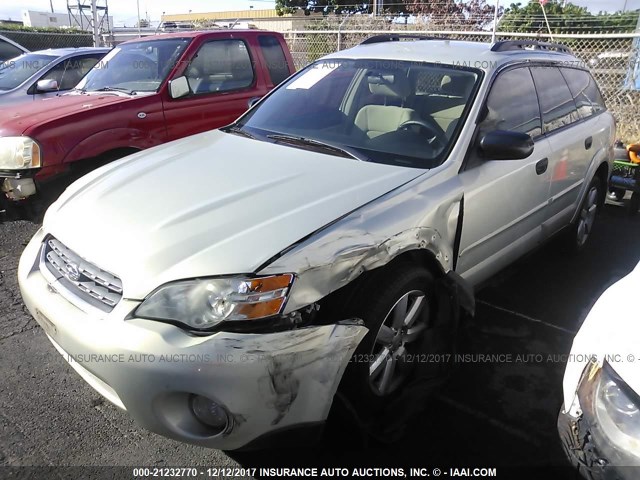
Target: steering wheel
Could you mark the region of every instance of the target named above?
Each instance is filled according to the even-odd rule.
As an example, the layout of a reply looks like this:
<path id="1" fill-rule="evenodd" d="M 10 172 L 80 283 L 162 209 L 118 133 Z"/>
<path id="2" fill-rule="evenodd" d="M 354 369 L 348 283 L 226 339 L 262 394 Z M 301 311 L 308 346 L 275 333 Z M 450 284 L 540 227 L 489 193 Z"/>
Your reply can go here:
<path id="1" fill-rule="evenodd" d="M 427 141 L 432 147 L 441 149 L 447 146 L 448 139 L 442 130 L 435 122 L 429 123 L 423 120 L 409 120 L 402 123 L 398 128 L 398 130 L 404 130 L 408 131 L 410 127 L 417 126 L 422 130 L 426 130 L 430 136 Z"/>

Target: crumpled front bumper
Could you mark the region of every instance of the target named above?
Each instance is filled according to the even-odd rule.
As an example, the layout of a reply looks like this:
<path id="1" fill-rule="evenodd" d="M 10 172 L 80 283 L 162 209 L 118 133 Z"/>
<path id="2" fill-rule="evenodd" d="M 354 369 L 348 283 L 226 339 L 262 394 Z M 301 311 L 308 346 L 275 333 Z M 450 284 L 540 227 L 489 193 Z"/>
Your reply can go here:
<path id="1" fill-rule="evenodd" d="M 558 418 L 558 428 L 563 449 L 572 465 L 579 471 L 583 478 L 590 480 L 637 480 L 640 476 L 640 467 L 634 466 L 631 457 L 627 457 L 624 452 L 608 444 L 602 437 L 596 429 L 589 425 L 583 414 L 574 418 L 569 412 L 565 412 L 563 405 Z"/>
<path id="2" fill-rule="evenodd" d="M 113 403 L 127 411 L 142 427 L 170 438 L 207 447 L 229 450 L 245 447 L 273 433 L 307 425 L 315 425 L 326 420 L 341 377 L 354 351 L 368 330 L 360 322 L 351 321 L 268 334 L 247 334 L 219 332 L 209 336 L 193 336 L 173 325 L 129 317 L 139 302 L 122 300 L 110 314 L 89 314 L 77 308 L 56 292 L 57 285 L 49 285 L 38 269 L 36 261 L 40 244 L 37 234 L 23 253 L 18 271 L 19 284 L 26 306 L 70 365 L 95 389 Z M 224 406 L 231 420 L 230 425 L 224 433 L 209 435 L 191 412 L 189 400 L 193 394 L 205 396 Z"/>

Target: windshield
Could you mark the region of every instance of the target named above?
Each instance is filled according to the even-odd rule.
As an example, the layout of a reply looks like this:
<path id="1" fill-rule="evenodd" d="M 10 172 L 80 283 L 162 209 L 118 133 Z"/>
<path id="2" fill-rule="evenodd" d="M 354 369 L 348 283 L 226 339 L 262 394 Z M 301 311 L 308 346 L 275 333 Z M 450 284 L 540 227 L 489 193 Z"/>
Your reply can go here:
<path id="1" fill-rule="evenodd" d="M 307 146 L 317 149 L 317 142 L 359 153 L 358 157 L 376 162 L 421 168 L 431 168 L 444 160 L 463 123 L 463 117 L 480 76 L 479 71 L 457 67 L 423 63 L 388 60 L 328 60 L 315 63 L 293 77 L 241 120 L 236 126 L 257 138 L 284 142 L 283 135 L 291 137 L 287 143 L 300 147 L 307 139 Z"/>
<path id="2" fill-rule="evenodd" d="M 156 92 L 178 61 L 191 39 L 176 38 L 133 43 L 125 43 L 115 48 L 94 67 L 76 87 L 81 90 L 88 91 L 123 90 L 131 93 L 140 92 Z"/>
<path id="3" fill-rule="evenodd" d="M 17 87 L 33 75 L 55 60 L 56 57 L 48 55 L 32 54 L 26 54 L 0 63 L 0 90 L 4 91 L 13 89 Z"/>

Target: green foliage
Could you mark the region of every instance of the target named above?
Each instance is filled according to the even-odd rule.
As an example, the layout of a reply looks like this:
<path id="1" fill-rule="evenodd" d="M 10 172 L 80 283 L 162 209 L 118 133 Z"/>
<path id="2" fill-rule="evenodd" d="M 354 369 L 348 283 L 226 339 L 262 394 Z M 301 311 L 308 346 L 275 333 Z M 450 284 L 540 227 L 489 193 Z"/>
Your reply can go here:
<path id="1" fill-rule="evenodd" d="M 630 12 L 610 14 L 606 12 L 601 12 L 595 15 L 590 13 L 587 8 L 568 3 L 564 6 L 564 1 L 552 0 L 545 5 L 545 12 L 549 22 L 549 26 L 554 33 L 565 32 L 597 33 L 604 31 L 631 31 L 635 29 L 638 18 L 638 12 Z M 500 31 L 527 32 L 547 32 L 547 27 L 540 2 L 533 0 L 524 6 L 520 3 L 512 3 L 507 9 L 500 22 Z"/>
<path id="2" fill-rule="evenodd" d="M 4 23 L 0 22 L 0 31 L 14 31 L 29 32 L 52 33 L 58 33 L 87 35 L 87 32 L 76 29 L 48 27 L 30 27 L 8 23 Z"/>
<path id="3" fill-rule="evenodd" d="M 322 12 L 329 13 L 333 12 L 338 13 L 349 11 L 351 9 L 360 10 L 354 7 L 348 7 L 345 5 L 354 4 L 353 0 L 276 0 L 276 8 L 278 15 L 291 14 L 299 10 L 304 10 L 306 14 L 311 13 Z"/>
<path id="4" fill-rule="evenodd" d="M 442 19 L 446 18 L 449 22 L 453 21 L 457 23 L 479 28 L 484 26 L 493 21 L 495 7 L 484 0 L 439 0 L 435 2 L 430 2 L 423 0 L 396 0 L 383 3 L 384 13 L 398 13 L 424 15 Z M 339 14 L 360 12 L 365 13 L 371 13 L 373 8 L 373 0 L 276 0 L 276 9 L 279 15 L 291 14 L 302 9 L 306 14 L 319 12 L 326 13 L 335 13 Z M 503 13 L 502 7 L 499 13 Z"/>

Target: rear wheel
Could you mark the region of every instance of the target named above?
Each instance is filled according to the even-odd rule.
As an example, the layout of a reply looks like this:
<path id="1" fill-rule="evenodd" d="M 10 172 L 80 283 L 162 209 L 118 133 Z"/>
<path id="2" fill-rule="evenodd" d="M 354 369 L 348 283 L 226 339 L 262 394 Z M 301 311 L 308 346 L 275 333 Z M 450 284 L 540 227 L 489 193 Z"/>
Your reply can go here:
<path id="1" fill-rule="evenodd" d="M 575 251 L 581 251 L 586 245 L 591 235 L 595 222 L 601 200 L 602 184 L 599 177 L 595 176 L 589 185 L 585 196 L 580 207 L 578 217 L 574 224 L 569 230 L 566 238 L 569 249 Z"/>

